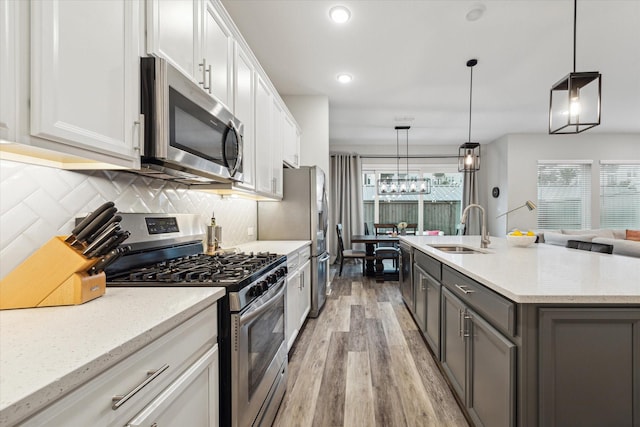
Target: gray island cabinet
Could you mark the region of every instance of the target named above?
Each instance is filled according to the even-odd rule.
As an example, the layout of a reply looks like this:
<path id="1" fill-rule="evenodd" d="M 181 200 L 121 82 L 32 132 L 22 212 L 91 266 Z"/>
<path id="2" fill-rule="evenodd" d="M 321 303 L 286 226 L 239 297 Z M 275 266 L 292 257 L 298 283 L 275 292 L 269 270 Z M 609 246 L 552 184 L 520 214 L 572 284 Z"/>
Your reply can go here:
<path id="1" fill-rule="evenodd" d="M 640 260 L 608 254 L 599 254 L 545 245 L 522 248 L 508 247 L 504 239 L 492 238 L 494 242 L 484 253 L 466 254 L 448 254 L 432 248 L 431 244 L 454 244 L 479 248 L 479 237 L 430 237 L 416 236 L 401 239 L 412 247 L 413 304 L 408 305 L 417 324 L 451 386 L 459 403 L 475 426 L 499 427 L 504 426 L 619 426 L 640 427 L 640 286 L 631 272 L 640 269 Z"/>

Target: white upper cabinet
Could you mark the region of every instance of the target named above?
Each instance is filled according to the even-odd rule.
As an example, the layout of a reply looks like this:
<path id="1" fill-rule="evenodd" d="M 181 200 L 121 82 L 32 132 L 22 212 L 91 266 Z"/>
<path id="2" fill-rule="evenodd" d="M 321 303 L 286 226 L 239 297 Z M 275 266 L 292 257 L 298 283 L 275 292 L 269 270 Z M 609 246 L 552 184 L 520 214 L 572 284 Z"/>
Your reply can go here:
<path id="1" fill-rule="evenodd" d="M 201 86 L 204 91 L 216 98 L 232 109 L 232 99 L 233 51 L 234 39 L 216 10 L 214 2 L 210 0 L 147 0 L 147 52 L 166 59 Z"/>
<path id="2" fill-rule="evenodd" d="M 195 0 L 147 0 L 147 49 L 148 53 L 157 55 L 166 59 L 185 74 L 195 80 L 202 81 L 202 75 L 196 76 L 197 61 L 200 29 L 199 29 L 201 1 Z"/>
<path id="3" fill-rule="evenodd" d="M 289 116 L 285 115 L 284 119 L 283 142 L 283 159 L 285 163 L 294 168 L 300 167 L 299 156 L 300 149 L 299 144 L 300 138 L 298 129 L 293 119 Z"/>
<path id="4" fill-rule="evenodd" d="M 58 142 L 57 151 L 94 158 L 92 152 L 102 156 L 99 160 L 112 159 L 116 163 L 134 166 L 140 160 L 138 151 L 141 126 L 139 122 L 139 21 L 140 3 L 127 0 L 100 1 L 92 0 L 76 2 L 51 0 L 31 2 L 31 132 L 33 136 Z"/>
<path id="5" fill-rule="evenodd" d="M 264 80 L 256 72 L 255 85 L 255 146 L 256 164 L 255 168 L 256 174 L 256 191 L 263 193 L 270 194 L 275 193 L 272 164 L 271 160 L 272 156 L 272 106 L 273 104 L 271 91 Z"/>
<path id="6" fill-rule="evenodd" d="M 254 72 L 253 64 L 249 58 L 239 45 L 236 45 L 234 67 L 234 110 L 235 116 L 244 124 L 243 141 L 243 187 L 251 189 L 255 189 L 256 180 L 255 171 L 255 138 L 254 116 L 255 107 Z"/>
<path id="7" fill-rule="evenodd" d="M 231 102 L 233 98 L 232 86 L 233 68 L 231 65 L 233 62 L 233 54 L 234 40 L 230 32 L 223 23 L 222 20 L 214 8 L 213 2 L 206 0 L 204 6 L 204 13 L 201 49 L 202 62 L 198 62 L 199 71 L 204 71 L 206 80 L 206 90 L 233 110 L 233 106 Z"/>
<path id="8" fill-rule="evenodd" d="M 17 94 L 16 90 L 18 86 L 16 76 L 16 67 L 19 62 L 17 58 L 17 29 L 16 24 L 18 23 L 17 14 L 17 3 L 12 1 L 5 0 L 0 2 L 0 20 L 3 24 L 0 28 L 0 140 L 11 141 L 15 140 L 16 124 L 16 107 Z"/>
<path id="9" fill-rule="evenodd" d="M 272 121 L 272 127 L 273 131 L 272 136 L 271 158 L 273 186 L 273 194 L 279 197 L 283 197 L 283 145 L 284 129 L 285 113 L 282 105 L 278 99 L 275 96 L 273 100 Z"/>

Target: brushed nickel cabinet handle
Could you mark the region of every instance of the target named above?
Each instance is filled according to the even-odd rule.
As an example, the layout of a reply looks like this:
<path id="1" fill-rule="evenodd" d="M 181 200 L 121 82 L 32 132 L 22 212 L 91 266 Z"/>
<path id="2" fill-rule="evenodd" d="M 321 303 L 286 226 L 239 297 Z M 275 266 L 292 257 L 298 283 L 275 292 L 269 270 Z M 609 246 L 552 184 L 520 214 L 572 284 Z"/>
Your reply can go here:
<path id="1" fill-rule="evenodd" d="M 125 395 L 117 395 L 112 398 L 112 410 L 117 410 L 118 409 L 131 398 L 146 386 L 160 375 L 169 368 L 169 364 L 165 364 L 160 368 L 154 371 L 147 371 L 148 376 L 145 380 Z"/>
<path id="2" fill-rule="evenodd" d="M 455 287 L 461 291 L 465 294 L 467 294 L 474 293 L 476 291 L 465 288 L 465 285 L 461 285 L 455 284 Z"/>

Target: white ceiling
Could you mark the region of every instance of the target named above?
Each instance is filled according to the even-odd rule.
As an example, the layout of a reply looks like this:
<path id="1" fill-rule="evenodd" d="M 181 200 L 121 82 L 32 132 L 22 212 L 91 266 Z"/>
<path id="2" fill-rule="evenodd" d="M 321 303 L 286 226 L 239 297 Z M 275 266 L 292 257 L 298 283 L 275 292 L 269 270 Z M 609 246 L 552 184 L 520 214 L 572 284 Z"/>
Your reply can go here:
<path id="1" fill-rule="evenodd" d="M 399 118 L 413 117 L 409 137 L 410 145 L 458 145 L 468 140 L 470 75 L 466 60 L 477 57 L 478 64 L 473 71 L 472 141 L 487 143 L 509 133 L 548 133 L 549 88 L 572 70 L 573 42 L 573 0 L 484 0 L 485 12 L 482 18 L 473 22 L 466 20 L 467 13 L 478 1 L 454 0 L 439 1 L 431 0 L 221 0 L 281 95 L 327 95 L 330 108 L 330 146 L 368 144 L 386 145 L 396 140 L 395 126 L 405 122 Z M 579 0 L 578 5 L 577 32 L 577 71 L 598 71 L 602 73 L 602 124 L 588 133 L 640 133 L 640 0 Z M 352 13 L 349 23 L 338 25 L 329 20 L 328 10 L 338 4 L 346 5 Z M 348 86 L 337 82 L 336 74 L 346 71 L 355 77 Z"/>

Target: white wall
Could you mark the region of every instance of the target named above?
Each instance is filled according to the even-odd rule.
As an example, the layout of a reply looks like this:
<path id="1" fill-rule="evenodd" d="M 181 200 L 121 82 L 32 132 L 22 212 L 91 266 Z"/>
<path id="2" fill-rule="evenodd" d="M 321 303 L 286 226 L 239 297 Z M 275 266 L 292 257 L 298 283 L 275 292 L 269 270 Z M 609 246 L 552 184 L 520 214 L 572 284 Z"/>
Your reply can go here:
<path id="1" fill-rule="evenodd" d="M 599 228 L 599 161 L 604 160 L 640 160 L 640 134 L 601 134 L 588 132 L 577 135 L 547 135 L 517 134 L 509 135 L 487 145 L 487 149 L 483 148 L 483 163 L 490 171 L 483 171 L 484 187 L 480 193 L 490 197 L 491 186 L 498 185 L 502 191 L 499 200 L 489 204 L 489 227 L 493 234 L 501 236 L 513 228 L 528 229 L 535 229 L 537 221 L 536 211 L 529 212 L 525 207 L 508 215 L 508 221 L 496 220 L 497 215 L 531 200 L 537 203 L 537 162 L 541 160 L 592 160 L 592 228 Z M 497 167 L 498 172 L 490 170 Z"/>
<path id="2" fill-rule="evenodd" d="M 104 202 L 111 200 L 121 212 L 163 213 L 188 213 L 201 214 L 203 227 L 209 223 L 211 214 L 215 210 L 217 224 L 223 227 L 222 246 L 228 248 L 238 244 L 255 240 L 256 236 L 248 236 L 248 228 L 253 227 L 256 231 L 257 219 L 256 202 L 250 200 L 225 198 L 212 194 L 188 189 L 186 186 L 124 172 L 104 171 L 77 172 L 0 160 L 0 279 L 5 276 L 43 244 L 56 235 L 68 235 L 72 229 L 75 218 L 84 216 Z"/>

